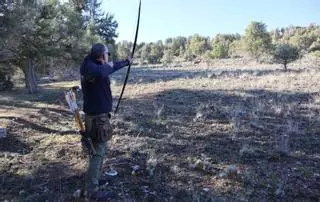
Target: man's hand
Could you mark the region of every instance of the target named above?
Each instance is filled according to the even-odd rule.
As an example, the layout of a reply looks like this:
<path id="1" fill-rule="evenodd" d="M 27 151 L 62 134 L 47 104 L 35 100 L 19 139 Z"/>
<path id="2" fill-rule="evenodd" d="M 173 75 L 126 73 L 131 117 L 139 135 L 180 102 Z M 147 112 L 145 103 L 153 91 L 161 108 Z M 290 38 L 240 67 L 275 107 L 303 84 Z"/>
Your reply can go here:
<path id="1" fill-rule="evenodd" d="M 128 58 L 130 64 L 134 63 L 133 62 L 133 57 L 132 59 L 130 55 Z"/>

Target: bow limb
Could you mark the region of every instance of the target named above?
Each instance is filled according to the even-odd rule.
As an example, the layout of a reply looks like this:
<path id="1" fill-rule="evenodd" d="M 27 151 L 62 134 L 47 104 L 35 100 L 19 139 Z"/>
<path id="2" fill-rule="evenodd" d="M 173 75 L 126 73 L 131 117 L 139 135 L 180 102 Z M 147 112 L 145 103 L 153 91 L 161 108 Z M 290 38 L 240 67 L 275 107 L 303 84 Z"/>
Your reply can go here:
<path id="1" fill-rule="evenodd" d="M 141 0 L 139 1 L 138 16 L 136 30 L 134 42 L 133 47 L 131 54 L 131 58 L 133 58 L 136 47 L 137 42 L 138 34 L 140 19 L 141 4 Z M 114 114 L 116 114 L 120 105 L 121 100 L 126 86 L 130 71 L 131 66 L 131 62 L 128 67 L 126 75 L 122 89 L 120 95 Z"/>

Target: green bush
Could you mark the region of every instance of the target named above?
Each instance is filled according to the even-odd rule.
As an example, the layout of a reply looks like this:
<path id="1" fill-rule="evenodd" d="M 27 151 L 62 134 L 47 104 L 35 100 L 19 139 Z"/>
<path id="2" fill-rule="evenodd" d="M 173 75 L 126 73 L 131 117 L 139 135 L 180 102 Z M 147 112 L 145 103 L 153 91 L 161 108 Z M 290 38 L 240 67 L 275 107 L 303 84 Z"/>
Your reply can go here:
<path id="1" fill-rule="evenodd" d="M 273 53 L 273 57 L 275 62 L 281 64 L 283 64 L 285 72 L 287 69 L 287 64 L 296 60 L 299 58 L 299 52 L 298 48 L 292 45 L 288 44 L 280 44 L 276 46 L 274 51 Z"/>

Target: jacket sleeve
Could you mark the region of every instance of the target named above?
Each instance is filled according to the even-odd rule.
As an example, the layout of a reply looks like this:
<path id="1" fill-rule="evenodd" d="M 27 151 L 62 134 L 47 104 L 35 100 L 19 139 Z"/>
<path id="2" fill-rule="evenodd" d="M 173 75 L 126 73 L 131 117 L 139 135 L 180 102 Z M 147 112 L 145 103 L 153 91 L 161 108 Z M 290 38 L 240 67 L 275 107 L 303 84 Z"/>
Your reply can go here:
<path id="1" fill-rule="evenodd" d="M 82 71 L 82 74 L 87 76 L 102 77 L 106 77 L 116 71 L 128 65 L 129 65 L 129 60 L 115 61 L 113 67 L 112 67 L 108 64 L 97 64 L 89 60 L 88 60 L 86 65 L 87 67 L 85 71 Z"/>
<path id="2" fill-rule="evenodd" d="M 130 63 L 128 59 L 124 60 L 116 61 L 113 62 L 114 65 L 113 66 L 113 72 L 114 72 L 124 67 L 129 65 Z"/>
<path id="3" fill-rule="evenodd" d="M 86 66 L 85 64 L 86 68 L 85 69 L 81 71 L 82 75 L 88 76 L 101 77 L 105 77 L 114 72 L 113 68 L 109 65 L 107 64 L 101 65 L 97 64 L 89 60 L 88 59 Z"/>

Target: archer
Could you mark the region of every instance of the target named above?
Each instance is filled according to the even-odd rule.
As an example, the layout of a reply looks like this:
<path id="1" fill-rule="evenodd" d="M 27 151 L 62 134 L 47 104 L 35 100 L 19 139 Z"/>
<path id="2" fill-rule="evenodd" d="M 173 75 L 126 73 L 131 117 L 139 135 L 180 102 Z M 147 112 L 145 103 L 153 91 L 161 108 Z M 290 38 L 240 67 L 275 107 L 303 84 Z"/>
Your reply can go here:
<path id="1" fill-rule="evenodd" d="M 99 181 L 102 171 L 102 166 L 105 155 L 108 140 L 112 137 L 112 128 L 110 122 L 112 107 L 112 94 L 111 92 L 109 75 L 122 68 L 128 66 L 132 63 L 132 58 L 128 56 L 128 59 L 119 61 L 109 62 L 109 54 L 108 49 L 104 44 L 97 43 L 92 46 L 91 53 L 85 57 L 80 69 L 81 77 L 81 83 L 83 95 L 83 110 L 85 113 L 85 134 L 92 139 L 92 143 L 95 151 L 96 152 L 89 156 L 89 164 L 86 175 L 86 179 L 85 192 L 88 198 L 95 200 L 105 200 L 110 196 L 110 192 L 99 191 Z"/>

